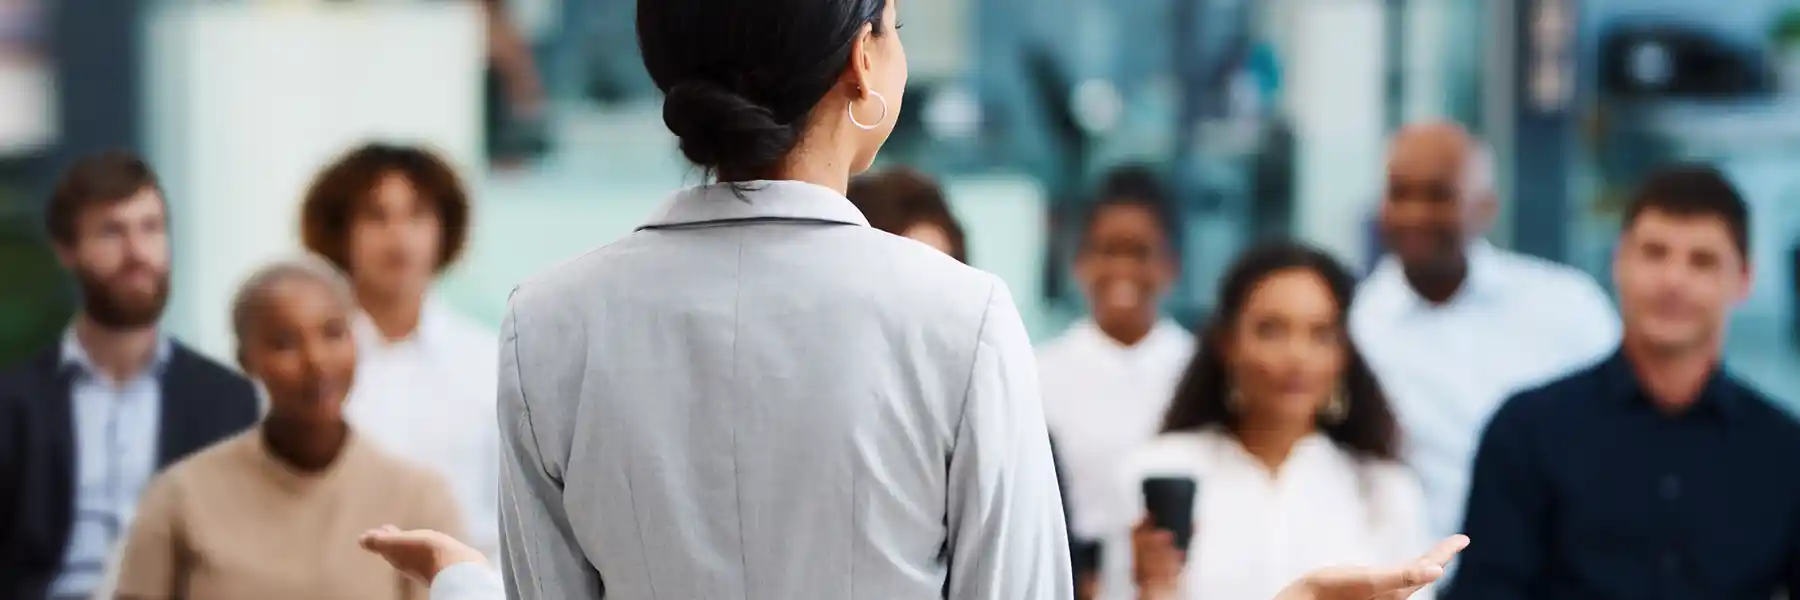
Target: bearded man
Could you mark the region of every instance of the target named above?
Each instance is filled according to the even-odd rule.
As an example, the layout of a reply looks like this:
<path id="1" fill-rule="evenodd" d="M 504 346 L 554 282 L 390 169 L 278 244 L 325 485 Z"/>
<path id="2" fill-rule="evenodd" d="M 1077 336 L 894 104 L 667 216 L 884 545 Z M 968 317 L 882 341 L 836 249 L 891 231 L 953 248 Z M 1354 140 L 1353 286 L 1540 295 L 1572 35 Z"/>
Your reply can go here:
<path id="1" fill-rule="evenodd" d="M 139 493 L 156 471 L 254 424 L 260 410 L 253 385 L 226 367 L 203 357 L 166 335 L 159 325 L 170 291 L 171 261 L 168 206 L 153 171 L 139 156 L 111 151 L 75 161 L 55 186 L 46 212 L 49 235 L 60 261 L 79 284 L 83 303 L 59 342 L 0 374 L 0 502 L 0 597 L 24 600 L 86 599 L 101 587 L 108 561 L 131 520 Z"/>

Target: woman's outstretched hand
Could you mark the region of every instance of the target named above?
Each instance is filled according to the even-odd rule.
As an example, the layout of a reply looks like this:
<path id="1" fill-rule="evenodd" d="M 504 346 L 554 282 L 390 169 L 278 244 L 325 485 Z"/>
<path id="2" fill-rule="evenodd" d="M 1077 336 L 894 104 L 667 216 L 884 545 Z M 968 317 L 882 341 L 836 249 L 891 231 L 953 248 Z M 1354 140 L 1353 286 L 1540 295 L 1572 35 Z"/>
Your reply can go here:
<path id="1" fill-rule="evenodd" d="M 1466 536 L 1454 535 L 1442 541 L 1430 551 L 1412 563 L 1382 568 L 1356 567 L 1333 567 L 1311 572 L 1279 594 L 1274 600 L 1404 600 L 1420 589 L 1443 577 L 1445 565 L 1471 542 Z"/>
<path id="2" fill-rule="evenodd" d="M 443 533 L 431 530 L 401 530 L 391 524 L 364 533 L 359 541 L 363 548 L 381 556 L 398 571 L 427 585 L 441 572 L 450 566 L 462 563 L 486 564 L 486 558 L 482 553 Z"/>

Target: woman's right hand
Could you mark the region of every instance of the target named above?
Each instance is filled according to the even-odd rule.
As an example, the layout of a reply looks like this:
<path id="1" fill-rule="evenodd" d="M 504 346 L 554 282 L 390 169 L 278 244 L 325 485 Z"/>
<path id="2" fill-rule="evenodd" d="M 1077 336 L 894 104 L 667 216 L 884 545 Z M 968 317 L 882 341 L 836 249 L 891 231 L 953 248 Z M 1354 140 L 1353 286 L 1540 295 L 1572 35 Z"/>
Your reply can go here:
<path id="1" fill-rule="evenodd" d="M 486 564 L 486 558 L 480 552 L 445 534 L 431 530 L 402 530 L 390 524 L 364 533 L 359 541 L 363 548 L 381 556 L 397 570 L 425 585 L 430 585 L 439 573 L 453 565 L 464 563 Z"/>
<path id="2" fill-rule="evenodd" d="M 1173 533 L 1157 529 L 1145 518 L 1132 531 L 1132 555 L 1133 575 L 1138 591 L 1138 600 L 1175 600 L 1179 593 L 1179 581 L 1185 562 L 1185 553 L 1175 547 Z"/>

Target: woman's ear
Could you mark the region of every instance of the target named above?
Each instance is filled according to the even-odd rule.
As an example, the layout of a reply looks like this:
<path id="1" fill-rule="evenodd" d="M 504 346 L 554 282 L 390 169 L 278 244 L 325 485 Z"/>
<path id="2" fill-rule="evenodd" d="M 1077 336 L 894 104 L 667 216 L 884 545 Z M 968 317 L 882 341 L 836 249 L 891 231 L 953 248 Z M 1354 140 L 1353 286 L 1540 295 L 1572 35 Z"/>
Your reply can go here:
<path id="1" fill-rule="evenodd" d="M 853 43 L 842 81 L 850 95 L 848 99 L 853 102 L 865 99 L 870 91 L 868 83 L 871 79 L 874 66 L 874 61 L 871 54 L 874 31 L 872 22 L 863 25 L 861 31 Z"/>

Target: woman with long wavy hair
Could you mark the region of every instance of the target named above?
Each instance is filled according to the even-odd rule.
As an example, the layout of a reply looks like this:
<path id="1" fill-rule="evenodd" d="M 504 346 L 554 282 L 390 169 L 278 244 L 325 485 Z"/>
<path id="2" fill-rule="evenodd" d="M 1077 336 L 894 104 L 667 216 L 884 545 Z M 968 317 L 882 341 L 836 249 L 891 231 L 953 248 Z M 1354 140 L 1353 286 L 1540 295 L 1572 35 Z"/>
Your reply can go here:
<path id="1" fill-rule="evenodd" d="M 1285 242 L 1256 248 L 1242 255 L 1224 278 L 1215 316 L 1170 405 L 1161 435 L 1133 456 L 1122 488 L 1135 495 L 1143 477 L 1170 476 L 1193 478 L 1201 490 L 1194 505 L 1194 536 L 1185 553 L 1176 549 L 1170 534 L 1141 523 L 1131 535 L 1131 558 L 1107 562 L 1132 566 L 1131 585 L 1110 586 L 1113 597 L 1133 597 L 1120 591 L 1134 587 L 1139 600 L 1269 597 L 1294 577 L 1321 566 L 1400 560 L 1428 547 L 1420 484 L 1396 459 L 1398 427 L 1376 379 L 1346 335 L 1343 320 L 1353 293 L 1354 278 L 1323 251 Z"/>

